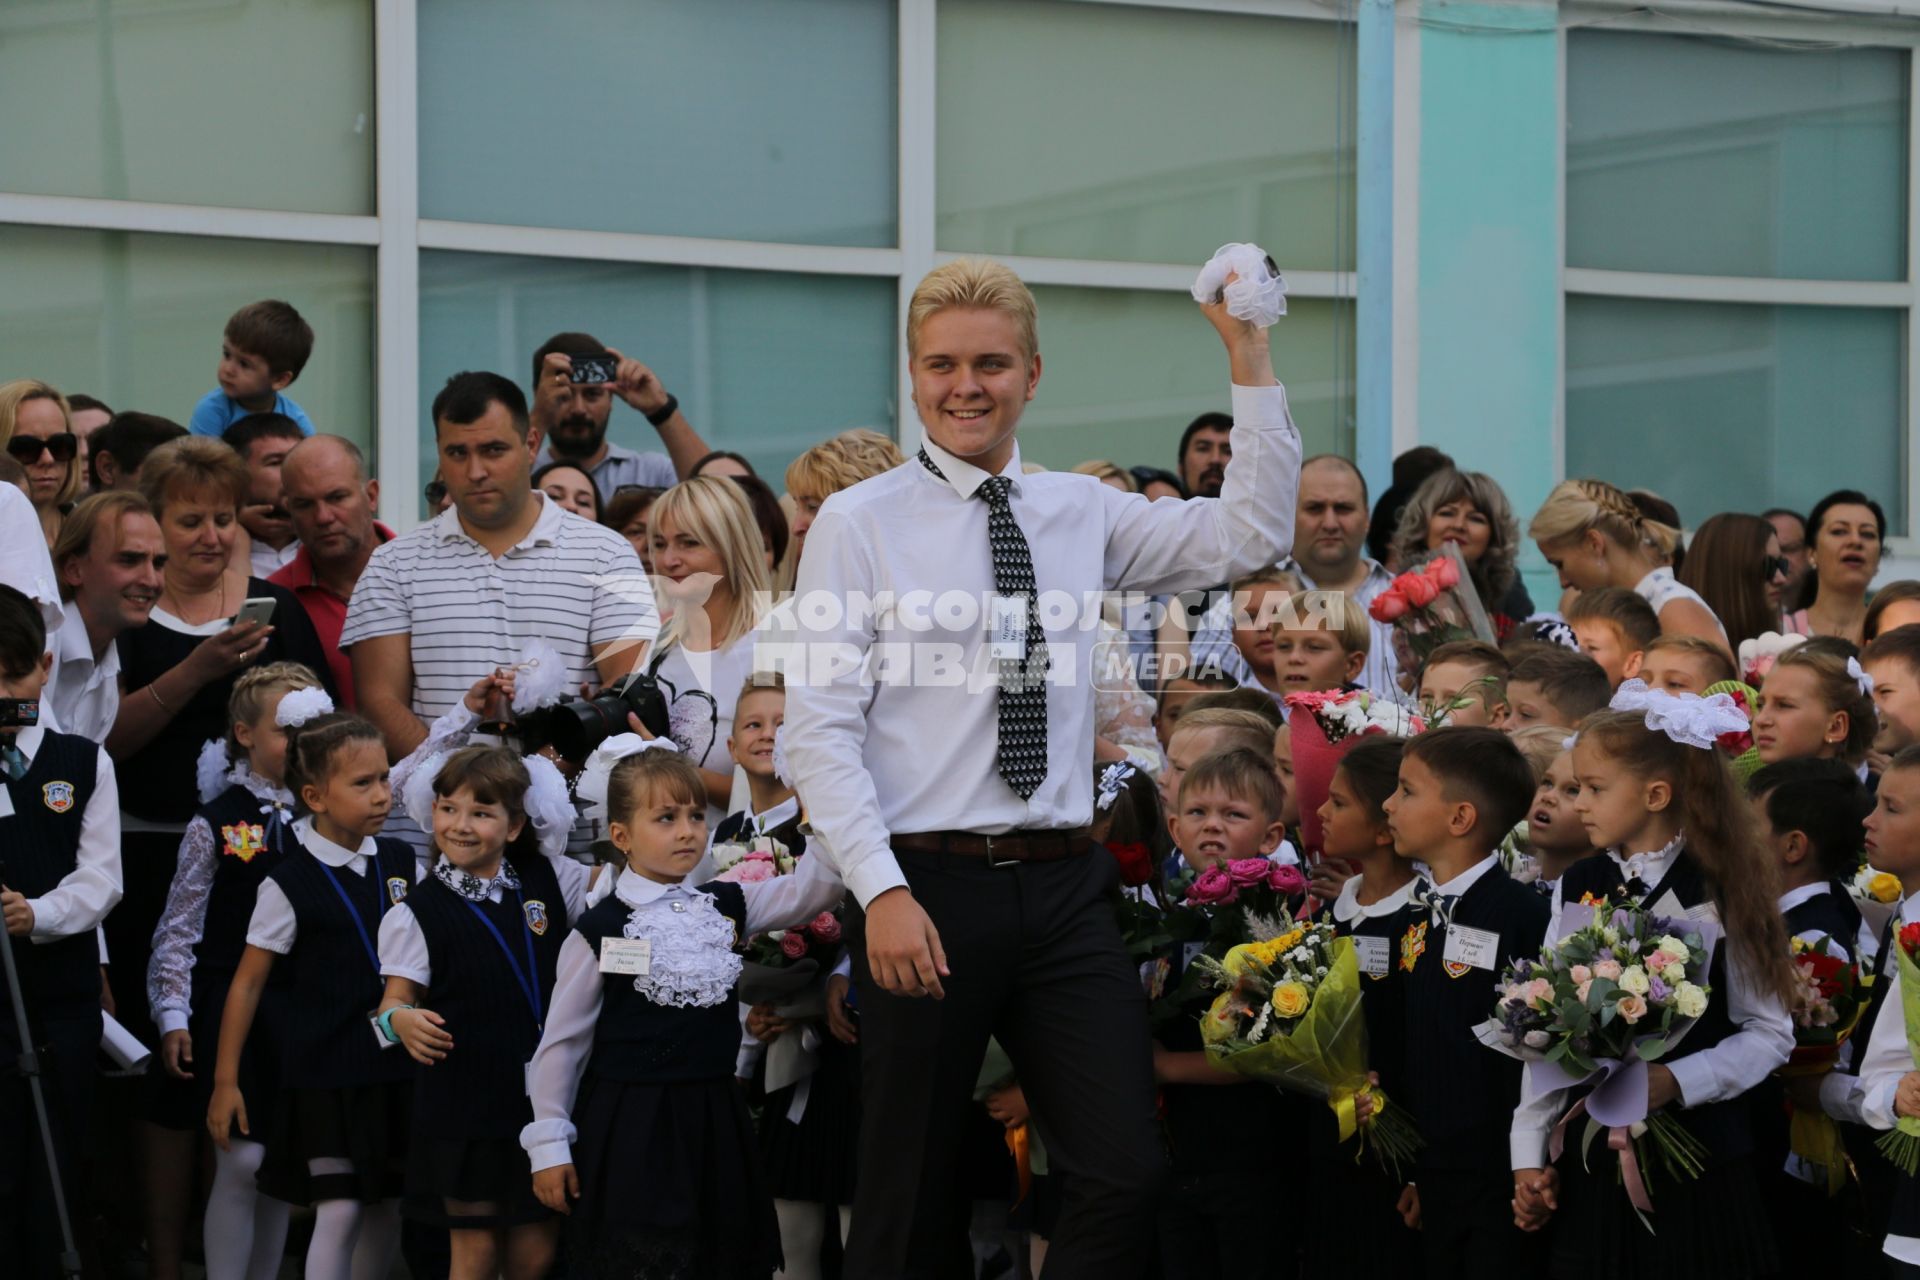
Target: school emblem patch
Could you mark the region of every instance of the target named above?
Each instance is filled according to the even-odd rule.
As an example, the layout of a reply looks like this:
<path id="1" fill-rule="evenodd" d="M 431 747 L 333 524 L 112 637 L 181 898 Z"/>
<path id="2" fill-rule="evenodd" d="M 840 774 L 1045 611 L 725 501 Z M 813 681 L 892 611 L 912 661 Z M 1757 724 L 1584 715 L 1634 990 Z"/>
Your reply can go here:
<path id="1" fill-rule="evenodd" d="M 1403 971 L 1412 972 L 1418 960 L 1425 950 L 1428 922 L 1424 920 L 1410 926 L 1400 942 L 1400 966 Z"/>
<path id="2" fill-rule="evenodd" d="M 524 905 L 523 910 L 527 926 L 536 936 L 544 936 L 549 924 L 549 919 L 543 900 L 529 900 Z"/>
<path id="3" fill-rule="evenodd" d="M 67 813 L 73 806 L 75 797 L 74 784 L 66 781 L 55 781 L 44 784 L 42 789 L 44 802 L 47 808 L 57 814 Z"/>
<path id="4" fill-rule="evenodd" d="M 264 828 L 257 824 L 241 823 L 222 827 L 223 850 L 226 856 L 236 857 L 244 863 L 249 863 L 264 849 Z"/>
<path id="5" fill-rule="evenodd" d="M 406 897 L 410 887 L 409 881 L 404 877 L 397 876 L 386 879 L 386 886 L 391 905 L 399 905 Z"/>
<path id="6" fill-rule="evenodd" d="M 1461 978 L 1471 971 L 1472 966 L 1467 963 L 1442 960 L 1442 968 L 1450 978 L 1455 979 Z"/>

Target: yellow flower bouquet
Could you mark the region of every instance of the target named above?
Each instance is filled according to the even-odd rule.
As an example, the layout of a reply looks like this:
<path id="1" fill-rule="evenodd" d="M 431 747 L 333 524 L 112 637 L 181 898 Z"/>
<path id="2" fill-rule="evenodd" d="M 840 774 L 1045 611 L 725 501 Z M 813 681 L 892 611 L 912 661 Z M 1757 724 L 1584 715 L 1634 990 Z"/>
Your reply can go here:
<path id="1" fill-rule="evenodd" d="M 1357 954 L 1351 939 L 1336 937 L 1330 924 L 1289 924 L 1277 937 L 1233 947 L 1219 962 L 1203 956 L 1196 961 L 1221 993 L 1200 1022 L 1208 1060 L 1223 1070 L 1325 1100 L 1336 1115 L 1341 1141 L 1358 1137 L 1357 1159 L 1370 1143 L 1376 1159 L 1397 1177 L 1423 1144 L 1411 1116 L 1389 1102 L 1369 1078 L 1367 1037 Z M 1356 1105 L 1362 1096 L 1370 1098 L 1371 1114 L 1362 1122 Z"/>

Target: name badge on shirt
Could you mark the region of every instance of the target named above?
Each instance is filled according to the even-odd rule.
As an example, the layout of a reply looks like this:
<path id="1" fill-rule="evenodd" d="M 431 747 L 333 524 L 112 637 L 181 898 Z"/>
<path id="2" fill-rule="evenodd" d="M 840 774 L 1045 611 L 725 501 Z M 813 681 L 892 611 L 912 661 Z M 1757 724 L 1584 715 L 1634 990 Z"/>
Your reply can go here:
<path id="1" fill-rule="evenodd" d="M 1390 940 L 1384 936 L 1352 935 L 1360 970 L 1370 978 L 1378 979 L 1386 977 L 1390 969 L 1391 951 Z"/>
<path id="2" fill-rule="evenodd" d="M 651 943 L 649 939 L 608 938 L 602 938 L 599 956 L 599 971 L 603 974 L 634 977 L 649 975 Z"/>
<path id="3" fill-rule="evenodd" d="M 1020 595 L 996 595 L 991 599 L 988 642 L 989 656 L 995 661 L 1022 662 L 1027 654 L 1027 626 L 1028 618 L 1027 597 Z"/>
<path id="4" fill-rule="evenodd" d="M 1461 977 L 1471 968 L 1494 970 L 1498 965 L 1499 935 L 1492 931 L 1453 926 L 1448 929 L 1443 958 L 1448 973 L 1454 977 Z"/>

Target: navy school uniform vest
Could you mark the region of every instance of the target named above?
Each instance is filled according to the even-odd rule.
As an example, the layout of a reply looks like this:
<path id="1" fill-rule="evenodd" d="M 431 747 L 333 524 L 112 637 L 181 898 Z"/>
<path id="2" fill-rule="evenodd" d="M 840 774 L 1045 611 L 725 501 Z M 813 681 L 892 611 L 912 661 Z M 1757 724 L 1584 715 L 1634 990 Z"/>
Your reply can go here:
<path id="1" fill-rule="evenodd" d="M 1701 1140 L 1711 1153 L 1720 1157 L 1748 1155 L 1753 1149 L 1749 1110 L 1738 1097 L 1691 1108 L 1671 1107 L 1672 1114 Z M 1723 932 L 1707 976 L 1712 993 L 1707 1009 L 1665 1061 L 1671 1062 L 1717 1045 L 1738 1030 L 1730 1015 L 1729 950 L 1733 943 Z M 1712 887 L 1691 855 L 1683 849 L 1671 864 L 1661 882 L 1651 888 L 1642 900 L 1649 909 L 1672 893 L 1684 911 L 1712 902 Z M 1583 894 L 1603 896 L 1626 882 L 1612 857 L 1602 854 L 1578 862 L 1562 880 L 1563 900 L 1570 905 L 1578 904 Z"/>
<path id="2" fill-rule="evenodd" d="M 363 876 L 345 868 L 331 868 L 303 849 L 284 860 L 269 874 L 291 903 L 299 931 L 292 952 L 275 964 L 290 971 L 286 1013 L 281 1022 L 283 1085 L 296 1088 L 346 1088 L 407 1079 L 413 1062 L 399 1047 L 382 1050 L 368 1015 L 379 1006 L 385 986 L 369 947 L 377 947 L 379 925 L 388 907 L 406 898 L 414 883 L 415 858 L 409 845 L 382 836 Z"/>
<path id="3" fill-rule="evenodd" d="M 304 853 L 291 834 L 291 813 L 283 813 L 278 823 L 273 821 L 274 806 L 236 783 L 204 806 L 196 816 L 208 821 L 212 831 L 216 867 L 209 889 L 200 940 L 194 947 L 195 972 L 230 975 L 239 964 L 260 884 L 290 853 Z M 196 982 L 193 989 L 197 1001 L 203 990 L 225 991 L 224 985 Z"/>
<path id="4" fill-rule="evenodd" d="M 558 955 L 567 932 L 566 905 L 557 877 L 547 859 L 535 853 L 507 859 L 521 882 L 521 890 L 504 892 L 500 901 L 470 902 L 429 873 L 406 898 L 426 943 L 433 981 L 421 1003 L 443 1017 L 457 1047 L 441 1062 L 418 1073 L 413 1118 L 416 1130 L 446 1138 L 513 1138 L 530 1118 L 524 1071 L 539 1042 L 541 1025 L 550 1006 Z M 538 1021 L 522 982 L 532 982 L 541 1013 Z"/>
<path id="5" fill-rule="evenodd" d="M 0 858 L 6 886 L 32 900 L 54 890 L 76 867 L 85 810 L 96 788 L 99 745 L 87 738 L 49 731 L 43 735 L 24 778 L 5 781 L 12 812 L 0 821 Z M 29 1010 L 51 1002 L 98 1002 L 100 995 L 99 949 L 92 928 L 56 941 L 35 942 L 27 938 L 10 939 Z M 12 1027 L 10 994 L 0 983 L 0 1010 L 7 1010 L 9 1031 Z"/>
<path id="6" fill-rule="evenodd" d="M 1838 885 L 1829 885 L 1828 892 L 1815 895 L 1797 904 L 1783 914 L 1790 936 L 1803 936 L 1809 932 L 1825 933 L 1854 960 L 1859 961 L 1858 935 L 1861 922 L 1860 913 L 1845 889 Z"/>
<path id="7" fill-rule="evenodd" d="M 638 992 L 630 976 L 601 974 L 603 1001 L 586 1070 L 589 1074 L 622 1084 L 665 1084 L 730 1078 L 742 1038 L 737 1001 L 729 999 L 710 1007 L 662 1007 Z M 584 914 L 576 929 L 599 956 L 602 938 L 620 938 L 632 908 L 615 896 L 607 898 Z M 745 939 L 745 897 L 739 884 L 716 882 L 700 887 L 715 898 L 717 908 L 734 924 L 736 947 Z"/>
<path id="8" fill-rule="evenodd" d="M 1368 973 L 1363 961 L 1361 972 L 1362 1011 L 1368 1034 L 1368 1068 L 1380 1075 L 1381 1087 L 1391 1099 L 1404 1098 L 1407 1068 L 1406 973 L 1397 962 L 1399 941 L 1405 935 L 1414 912 L 1425 908 L 1406 906 L 1388 914 L 1358 918 L 1347 923 L 1333 922 L 1337 936 L 1384 939 L 1386 946 L 1386 968 L 1384 973 Z"/>
<path id="9" fill-rule="evenodd" d="M 1550 905 L 1529 886 L 1516 882 L 1496 863 L 1453 903 L 1452 928 L 1473 928 L 1499 935 L 1493 966 L 1483 969 L 1445 961 L 1447 926 L 1432 924 L 1429 910 L 1417 902 L 1395 918 L 1401 923 L 1392 959 L 1405 975 L 1407 1077 L 1405 1099 L 1428 1145 L 1419 1156 L 1420 1168 L 1439 1170 L 1505 1171 L 1510 1168 L 1510 1133 L 1513 1114 L 1520 1101 L 1521 1062 L 1482 1046 L 1472 1029 L 1492 1016 L 1500 974 L 1513 959 L 1538 957 L 1550 915 Z"/>

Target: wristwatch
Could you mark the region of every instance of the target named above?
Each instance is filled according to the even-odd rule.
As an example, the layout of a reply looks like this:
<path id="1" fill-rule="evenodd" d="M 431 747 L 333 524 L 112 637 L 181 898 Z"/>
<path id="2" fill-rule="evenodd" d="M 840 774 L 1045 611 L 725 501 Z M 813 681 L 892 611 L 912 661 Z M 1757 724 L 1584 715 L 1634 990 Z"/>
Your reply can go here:
<path id="1" fill-rule="evenodd" d="M 391 1044 L 401 1044 L 400 1038 L 393 1028 L 391 1022 L 393 1015 L 403 1009 L 412 1009 L 416 1007 L 412 1005 L 398 1005 L 380 1014 L 375 1021 L 377 1027 L 384 1038 Z"/>
<path id="2" fill-rule="evenodd" d="M 644 414 L 649 423 L 656 427 L 664 425 L 679 409 L 679 403 L 676 397 L 669 392 L 666 400 L 658 409 Z"/>

